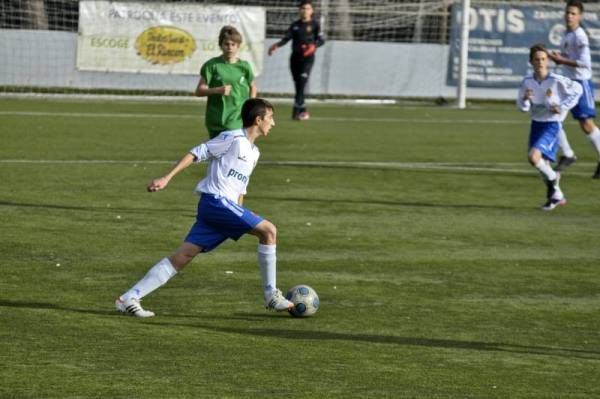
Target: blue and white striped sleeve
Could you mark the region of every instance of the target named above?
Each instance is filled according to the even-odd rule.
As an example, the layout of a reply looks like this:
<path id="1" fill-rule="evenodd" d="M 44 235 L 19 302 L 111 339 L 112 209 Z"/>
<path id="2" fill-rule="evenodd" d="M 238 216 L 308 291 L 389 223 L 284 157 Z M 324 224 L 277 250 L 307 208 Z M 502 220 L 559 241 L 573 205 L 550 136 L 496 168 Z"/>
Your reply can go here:
<path id="1" fill-rule="evenodd" d="M 578 56 L 575 61 L 578 67 L 590 69 L 592 68 L 591 55 L 589 43 L 589 39 L 583 30 L 578 30 L 576 33 L 576 37 L 575 41 L 577 48 L 577 52 Z"/>
<path id="2" fill-rule="evenodd" d="M 196 158 L 195 162 L 201 162 L 213 158 L 218 158 L 228 151 L 236 137 L 236 135 L 225 133 L 223 133 L 212 139 L 193 148 L 189 152 Z"/>
<path id="3" fill-rule="evenodd" d="M 528 112 L 531 107 L 531 103 L 530 99 L 524 100 L 525 92 L 527 89 L 526 83 L 527 78 L 523 78 L 518 94 L 517 101 L 517 106 L 519 110 L 523 112 Z"/>
<path id="4" fill-rule="evenodd" d="M 560 101 L 560 106 L 562 111 L 567 111 L 574 107 L 578 102 L 583 92 L 583 88 L 581 84 L 566 77 L 560 76 L 557 80 L 559 88 L 561 92 Z"/>

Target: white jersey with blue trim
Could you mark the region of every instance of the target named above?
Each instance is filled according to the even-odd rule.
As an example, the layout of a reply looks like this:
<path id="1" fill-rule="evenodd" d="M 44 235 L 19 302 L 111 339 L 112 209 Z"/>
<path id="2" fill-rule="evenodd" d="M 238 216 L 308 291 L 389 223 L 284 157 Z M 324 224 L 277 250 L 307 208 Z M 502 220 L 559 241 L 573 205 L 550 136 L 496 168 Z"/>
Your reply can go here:
<path id="1" fill-rule="evenodd" d="M 581 84 L 561 75 L 550 73 L 542 82 L 537 81 L 533 75 L 524 78 L 518 93 L 517 104 L 518 108 L 524 112 L 529 112 L 532 120 L 542 122 L 562 122 L 571 108 L 576 105 L 583 91 Z M 532 90 L 533 95 L 527 100 L 523 99 L 527 90 Z M 552 107 L 559 105 L 561 113 L 555 113 L 551 111 Z"/>
<path id="2" fill-rule="evenodd" d="M 238 130 L 224 131 L 214 138 L 191 149 L 190 153 L 195 156 L 197 162 L 208 160 L 207 176 L 197 184 L 196 191 L 200 193 L 205 193 L 228 198 L 238 204 L 240 195 L 245 195 L 250 176 L 260 156 L 258 148 L 249 141 L 243 128 Z"/>
<path id="3" fill-rule="evenodd" d="M 577 62 L 577 67 L 562 65 L 561 71 L 565 77 L 576 80 L 587 80 L 592 79 L 592 67 L 591 56 L 588 37 L 583 28 L 580 26 L 574 31 L 568 31 L 563 37 L 561 43 L 561 54 L 565 57 Z"/>

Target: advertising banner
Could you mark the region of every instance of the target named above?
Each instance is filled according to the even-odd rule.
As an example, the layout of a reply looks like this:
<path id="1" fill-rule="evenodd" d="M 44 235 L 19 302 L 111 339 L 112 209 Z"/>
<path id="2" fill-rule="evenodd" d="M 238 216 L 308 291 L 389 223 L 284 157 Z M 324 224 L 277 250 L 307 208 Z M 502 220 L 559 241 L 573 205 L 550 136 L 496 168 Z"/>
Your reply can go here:
<path id="1" fill-rule="evenodd" d="M 79 21 L 77 63 L 77 68 L 81 70 L 180 74 L 199 74 L 201 65 L 209 59 L 223 54 L 218 45 L 218 35 L 223 26 L 232 25 L 241 33 L 243 40 L 238 56 L 251 64 L 255 75 L 260 75 L 263 66 L 266 14 L 263 7 L 244 7 L 221 5 L 198 5 L 186 3 L 134 2 L 123 2 L 84 0 L 79 2 Z"/>
<path id="2" fill-rule="evenodd" d="M 517 87 L 525 75 L 532 72 L 528 61 L 529 49 L 534 43 L 543 43 L 549 50 L 560 51 L 561 38 L 565 32 L 564 11 L 564 3 L 540 5 L 525 5 L 501 3 L 483 3 L 471 7 L 469 18 L 470 31 L 469 36 L 467 84 L 470 87 L 481 87 L 500 88 Z M 582 25 L 589 37 L 595 83 L 600 79 L 600 42 L 600 15 L 597 8 L 590 8 L 587 4 Z M 455 3 L 452 9 L 452 26 L 447 78 L 447 84 L 454 87 L 457 83 L 459 70 L 461 9 L 460 4 Z M 555 70 L 560 74 L 560 67 Z"/>

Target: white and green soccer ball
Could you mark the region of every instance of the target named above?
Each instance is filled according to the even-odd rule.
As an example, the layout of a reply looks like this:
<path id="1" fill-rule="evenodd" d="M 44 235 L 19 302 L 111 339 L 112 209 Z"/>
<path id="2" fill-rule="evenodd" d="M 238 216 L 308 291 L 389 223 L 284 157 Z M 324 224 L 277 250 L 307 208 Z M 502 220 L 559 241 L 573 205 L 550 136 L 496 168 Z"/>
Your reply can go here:
<path id="1" fill-rule="evenodd" d="M 318 295 L 314 289 L 307 285 L 296 285 L 289 290 L 286 295 L 286 299 L 290 301 L 294 304 L 294 308 L 289 311 L 292 316 L 301 317 L 308 317 L 314 315 L 319 308 L 320 303 Z"/>

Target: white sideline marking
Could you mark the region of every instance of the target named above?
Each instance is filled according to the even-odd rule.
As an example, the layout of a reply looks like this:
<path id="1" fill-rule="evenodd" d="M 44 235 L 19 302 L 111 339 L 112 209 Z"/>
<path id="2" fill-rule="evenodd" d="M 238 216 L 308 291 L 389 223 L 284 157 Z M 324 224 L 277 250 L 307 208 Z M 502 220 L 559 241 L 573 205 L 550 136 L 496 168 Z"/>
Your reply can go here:
<path id="1" fill-rule="evenodd" d="M 345 121 L 356 122 L 367 122 L 400 123 L 431 124 L 496 124 L 505 125 L 522 125 L 526 126 L 528 122 L 526 121 L 510 120 L 488 120 L 466 119 L 439 119 L 428 117 L 430 118 L 363 118 L 341 117 L 311 117 L 311 120 L 320 121 L 345 122 Z"/>
<path id="2" fill-rule="evenodd" d="M 522 174 L 536 174 L 539 173 L 527 166 L 526 162 L 500 163 L 489 164 L 478 162 L 461 162 L 457 163 L 447 162 L 402 162 L 390 161 L 386 162 L 370 161 L 260 161 L 259 163 L 264 165 L 306 167 L 358 168 L 367 169 L 415 170 L 434 170 L 443 171 L 476 172 Z M 98 164 L 129 165 L 157 164 L 174 165 L 177 161 L 157 160 L 45 160 L 37 159 L 33 160 L 21 159 L 0 159 L 0 164 L 65 164 L 94 165 Z M 589 177 L 590 173 L 569 171 L 568 175 Z M 577 165 L 593 168 L 597 163 L 590 162 L 578 162 Z"/>
<path id="3" fill-rule="evenodd" d="M 452 119 L 438 119 L 429 117 L 425 118 L 376 118 L 354 117 L 310 117 L 314 121 L 345 122 L 375 122 L 390 123 L 441 124 L 488 124 L 511 125 L 521 125 L 526 126 L 529 122 L 525 120 L 519 120 L 509 119 L 505 120 Z M 160 118 L 171 119 L 175 118 L 198 119 L 204 119 L 204 115 L 199 112 L 197 115 L 193 114 L 161 114 L 139 113 L 115 113 L 71 112 L 52 112 L 30 111 L 0 111 L 0 116 L 19 116 L 44 117 L 48 116 L 94 118 Z"/>
<path id="4" fill-rule="evenodd" d="M 260 163 L 281 166 L 320 167 L 353 168 L 373 169 L 380 168 L 400 170 L 429 170 L 479 172 L 505 173 L 518 174 L 538 174 L 538 172 L 527 166 L 527 162 L 505 163 L 495 163 L 491 164 L 462 162 L 458 163 L 453 163 L 443 162 L 439 163 L 433 162 L 397 162 L 393 161 L 385 162 L 361 161 L 265 161 Z M 588 176 L 589 173 L 569 171 L 569 175 L 582 176 Z M 590 169 L 597 164 L 594 163 L 578 162 L 578 165 L 590 166 Z"/>
<path id="5" fill-rule="evenodd" d="M 161 114 L 139 113 L 98 113 L 76 112 L 52 112 L 30 111 L 0 111 L 0 116 L 6 115 L 11 116 L 38 116 L 43 117 L 48 116 L 71 117 L 87 117 L 110 118 L 197 118 L 204 119 L 204 115 L 198 114 L 199 115 L 183 114 Z"/>
<path id="6" fill-rule="evenodd" d="M 366 122 L 399 123 L 430 124 L 478 124 L 513 125 L 528 126 L 529 120 L 507 119 L 437 119 L 430 116 L 421 118 L 376 118 L 354 117 L 311 117 L 311 121 L 336 122 L 355 122 L 359 123 Z M 199 112 L 198 114 L 154 114 L 146 113 L 98 113 L 76 112 L 52 112 L 30 111 L 0 111 L 0 116 L 19 116 L 44 117 L 48 116 L 67 117 L 96 118 L 136 118 L 195 119 L 203 120 L 205 116 Z M 575 121 L 569 120 L 563 123 L 568 125 L 575 124 Z"/>
<path id="7" fill-rule="evenodd" d="M 171 164 L 175 165 L 176 161 L 147 160 L 50 160 L 34 159 L 30 160 L 26 159 L 0 159 L 0 163 L 4 163 L 11 164 L 9 163 L 20 164 L 129 164 L 133 165 L 144 164 Z"/>
<path id="8" fill-rule="evenodd" d="M 279 166 L 313 167 L 355 168 L 370 169 L 414 170 L 429 170 L 475 172 L 507 173 L 516 174 L 533 174 L 538 173 L 527 166 L 525 162 L 505 163 L 492 163 L 494 164 L 459 162 L 461 163 L 441 162 L 398 162 L 392 161 L 386 162 L 364 161 L 263 161 L 259 164 Z M 22 159 L 0 159 L 0 164 L 51 164 L 64 165 L 68 164 L 91 165 L 103 164 L 126 165 L 161 164 L 174 165 L 177 161 L 155 160 L 46 160 L 36 159 L 32 160 Z M 569 171 L 569 175 L 586 176 L 590 173 Z M 594 163 L 577 162 L 580 165 L 593 167 Z"/>

